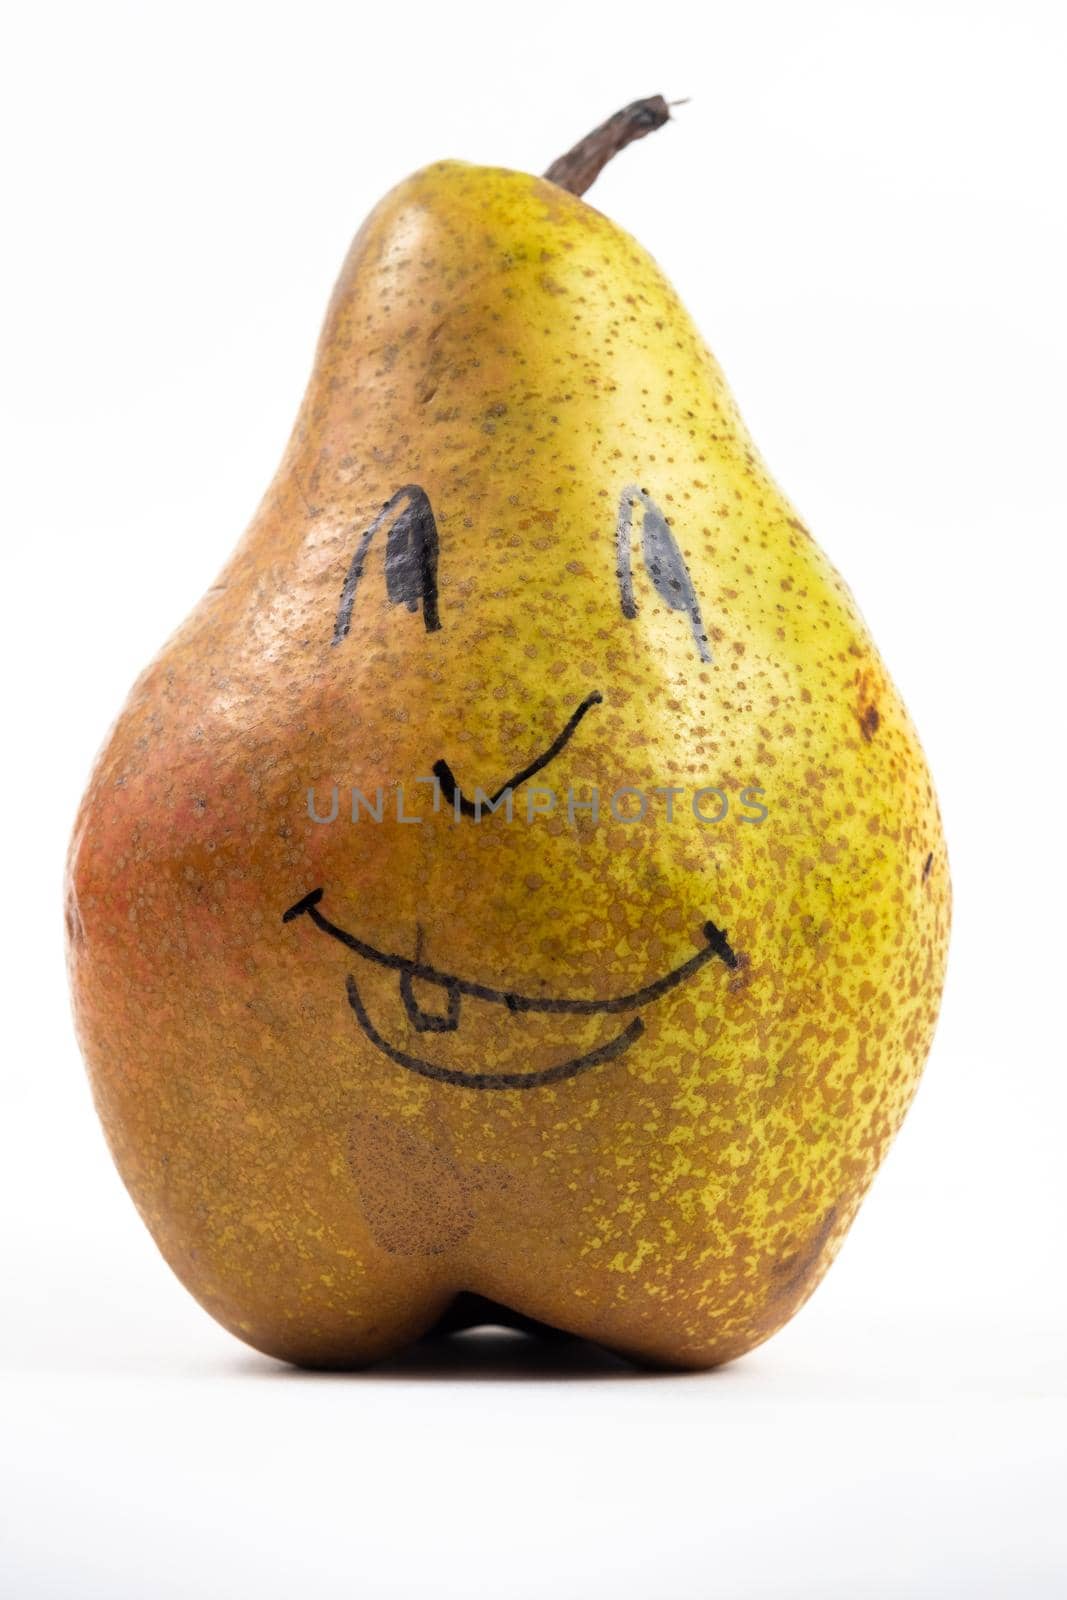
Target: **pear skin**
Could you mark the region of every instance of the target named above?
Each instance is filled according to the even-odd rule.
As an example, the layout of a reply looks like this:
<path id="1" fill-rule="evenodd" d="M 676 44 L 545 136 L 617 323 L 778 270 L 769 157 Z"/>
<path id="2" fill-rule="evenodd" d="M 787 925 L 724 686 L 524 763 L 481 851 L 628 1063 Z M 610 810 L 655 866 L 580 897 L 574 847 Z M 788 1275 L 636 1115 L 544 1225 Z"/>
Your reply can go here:
<path id="1" fill-rule="evenodd" d="M 549 180 L 447 161 L 418 172 L 385 197 L 355 238 L 332 298 L 303 405 L 277 476 L 227 567 L 134 687 L 92 774 L 70 845 L 66 924 L 76 1023 L 110 1150 L 144 1220 L 176 1275 L 217 1320 L 259 1350 L 299 1364 L 357 1366 L 390 1355 L 437 1323 L 461 1294 L 480 1297 L 646 1362 L 703 1368 L 749 1351 L 796 1313 L 832 1260 L 914 1093 L 938 1015 L 951 911 L 948 865 L 935 796 L 917 736 L 850 594 L 762 464 L 718 368 L 665 277 L 638 243 L 582 200 Z"/>

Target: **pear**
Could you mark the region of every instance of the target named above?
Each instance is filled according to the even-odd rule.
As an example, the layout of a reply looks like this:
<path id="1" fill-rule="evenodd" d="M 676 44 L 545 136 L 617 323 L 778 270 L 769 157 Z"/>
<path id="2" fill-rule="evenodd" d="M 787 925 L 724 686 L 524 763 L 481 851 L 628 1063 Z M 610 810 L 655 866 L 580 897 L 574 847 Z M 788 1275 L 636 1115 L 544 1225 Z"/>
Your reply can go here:
<path id="1" fill-rule="evenodd" d="M 642 247 L 579 196 L 606 158 L 668 116 L 659 98 L 626 109 L 542 177 L 449 161 L 420 170 L 381 201 L 355 238 L 331 301 L 306 395 L 277 477 L 223 573 L 135 685 L 93 772 L 70 845 L 66 919 L 76 1022 L 100 1115 L 121 1176 L 171 1268 L 213 1317 L 261 1351 L 304 1365 L 356 1366 L 387 1356 L 431 1329 L 489 1315 L 584 1335 L 636 1360 L 700 1368 L 747 1352 L 794 1314 L 828 1267 L 911 1100 L 936 1023 L 949 929 L 950 882 L 936 800 L 918 739 L 848 590 L 764 468 L 717 366 L 666 279 Z"/>

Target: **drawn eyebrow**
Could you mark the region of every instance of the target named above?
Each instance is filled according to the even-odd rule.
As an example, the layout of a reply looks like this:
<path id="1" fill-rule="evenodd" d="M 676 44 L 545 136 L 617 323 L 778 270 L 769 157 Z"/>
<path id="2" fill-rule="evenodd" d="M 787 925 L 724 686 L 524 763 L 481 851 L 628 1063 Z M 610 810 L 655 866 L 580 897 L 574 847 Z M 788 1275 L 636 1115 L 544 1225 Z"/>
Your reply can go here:
<path id="1" fill-rule="evenodd" d="M 348 634 L 357 589 L 372 540 L 381 527 L 400 509 L 388 531 L 385 559 L 386 590 L 390 604 L 404 604 L 410 612 L 416 612 L 421 602 L 425 631 L 440 630 L 437 583 L 438 533 L 429 497 L 419 485 L 408 484 L 397 490 L 385 504 L 361 536 L 344 581 L 332 641 L 333 646 L 339 645 Z"/>
<path id="2" fill-rule="evenodd" d="M 622 613 L 628 618 L 637 617 L 637 607 L 634 595 L 631 562 L 632 507 L 635 501 L 643 508 L 641 533 L 642 555 L 645 567 L 660 598 L 672 610 L 685 612 L 688 616 L 693 637 L 701 660 L 710 663 L 712 659 L 707 633 L 694 587 L 680 550 L 665 516 L 648 493 L 636 485 L 629 485 L 621 492 L 616 529 L 616 561 Z"/>

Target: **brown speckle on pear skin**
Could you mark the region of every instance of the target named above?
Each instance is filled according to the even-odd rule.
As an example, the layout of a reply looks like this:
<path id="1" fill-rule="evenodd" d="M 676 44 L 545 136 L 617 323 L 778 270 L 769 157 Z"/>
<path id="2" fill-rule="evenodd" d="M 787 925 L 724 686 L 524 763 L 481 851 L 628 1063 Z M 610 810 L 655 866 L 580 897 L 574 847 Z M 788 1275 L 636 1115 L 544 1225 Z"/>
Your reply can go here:
<path id="1" fill-rule="evenodd" d="M 468 1236 L 476 1216 L 471 1203 L 470 1186 L 456 1166 L 434 1143 L 405 1126 L 379 1116 L 354 1118 L 349 1135 L 349 1161 L 363 1211 L 375 1241 L 387 1252 L 404 1256 L 433 1255 L 446 1251 Z"/>
<path id="2" fill-rule="evenodd" d="M 864 739 L 868 742 L 872 740 L 880 725 L 880 714 L 877 707 L 872 704 L 864 708 L 860 717 L 860 724 Z"/>
<path id="3" fill-rule="evenodd" d="M 798 1251 L 785 1255 L 772 1266 L 772 1295 L 776 1298 L 796 1298 L 818 1265 L 824 1249 L 830 1237 L 838 1212 L 836 1204 L 829 1207 L 815 1231 Z"/>

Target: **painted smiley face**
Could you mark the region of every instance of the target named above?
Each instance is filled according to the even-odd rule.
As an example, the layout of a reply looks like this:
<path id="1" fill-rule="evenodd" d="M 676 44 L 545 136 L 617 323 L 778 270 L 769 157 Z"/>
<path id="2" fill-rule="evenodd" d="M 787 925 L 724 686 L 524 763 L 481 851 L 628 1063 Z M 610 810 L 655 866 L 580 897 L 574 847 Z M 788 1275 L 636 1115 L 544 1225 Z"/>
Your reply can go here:
<path id="1" fill-rule="evenodd" d="M 563 1082 L 624 1054 L 645 1032 L 639 1011 L 697 976 L 716 958 L 731 970 L 742 964 L 723 930 L 709 919 L 701 926 L 702 948 L 666 971 L 624 993 L 605 998 L 528 994 L 463 978 L 424 961 L 383 950 L 334 923 L 319 909 L 326 890 L 317 886 L 283 912 L 286 925 L 305 916 L 319 930 L 370 965 L 398 973 L 400 996 L 409 1024 L 418 1033 L 450 1033 L 459 1031 L 463 999 L 501 1007 L 512 1015 L 528 1014 L 630 1016 L 622 1030 L 601 1046 L 548 1066 L 521 1072 L 482 1072 L 445 1066 L 399 1048 L 378 1031 L 369 1014 L 356 976 L 346 975 L 347 1002 L 364 1037 L 393 1064 L 432 1081 L 477 1090 L 524 1090 Z M 376 534 L 387 528 L 384 567 L 387 600 L 414 613 L 421 609 L 425 631 L 438 632 L 443 626 L 437 586 L 439 539 L 431 502 L 422 487 L 410 483 L 395 492 L 360 536 L 343 583 L 331 644 L 337 648 L 348 638 L 360 584 Z M 641 552 L 646 572 L 657 594 L 670 610 L 685 613 L 699 660 L 710 663 L 711 652 L 698 598 L 683 558 L 665 517 L 645 490 L 629 485 L 620 495 L 616 527 L 616 575 L 622 616 L 636 618 L 631 551 L 635 505 L 641 513 Z M 604 696 L 598 689 L 583 698 L 555 738 L 488 798 L 489 809 L 556 759 Z M 478 807 L 465 795 L 446 759 L 438 758 L 431 769 L 445 799 L 457 816 L 478 817 Z M 416 981 L 440 993 L 442 1009 L 429 1011 L 416 999 Z"/>

